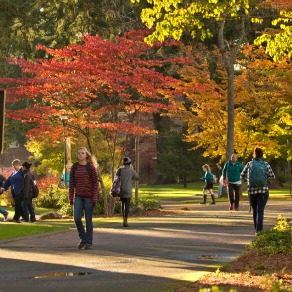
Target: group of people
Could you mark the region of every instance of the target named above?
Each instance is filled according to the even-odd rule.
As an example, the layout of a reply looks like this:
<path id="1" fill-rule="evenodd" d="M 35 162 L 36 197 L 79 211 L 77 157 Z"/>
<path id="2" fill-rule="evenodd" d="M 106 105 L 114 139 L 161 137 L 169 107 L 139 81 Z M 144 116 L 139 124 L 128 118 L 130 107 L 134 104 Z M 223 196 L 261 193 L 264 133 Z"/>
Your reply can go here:
<path id="1" fill-rule="evenodd" d="M 275 179 L 275 176 L 269 164 L 263 160 L 263 150 L 259 147 L 255 147 L 253 154 L 253 160 L 247 163 L 245 167 L 237 160 L 237 154 L 232 154 L 231 159 L 225 163 L 222 172 L 222 178 L 224 183 L 228 185 L 229 209 L 239 211 L 240 187 L 243 179 L 247 179 L 249 200 L 253 211 L 254 228 L 258 234 L 263 228 L 264 209 L 269 196 L 268 180 Z M 70 172 L 70 179 L 68 199 L 69 204 L 73 206 L 73 211 L 74 221 L 79 235 L 80 241 L 77 246 L 78 249 L 91 249 L 93 240 L 93 211 L 99 196 L 99 182 L 96 158 L 84 147 L 80 147 L 77 152 L 77 157 L 78 161 L 72 165 Z M 15 213 L 12 221 L 19 222 L 22 215 L 24 221 L 29 222 L 35 222 L 36 220 L 32 200 L 32 183 L 34 183 L 34 178 L 30 171 L 31 163 L 25 162 L 21 165 L 20 160 L 15 159 L 12 163 L 14 171 L 4 183 L 0 190 L 0 194 L 7 190 L 10 186 L 15 205 Z M 128 219 L 130 203 L 132 195 L 132 181 L 139 179 L 137 172 L 134 170 L 129 157 L 123 158 L 123 168 L 117 169 L 116 176 L 120 176 L 121 180 L 121 195 L 120 199 L 122 206 L 123 226 L 128 227 Z M 203 196 L 204 200 L 200 204 L 206 204 L 208 190 L 211 195 L 212 200 L 211 205 L 216 204 L 213 189 L 213 177 L 209 165 L 205 164 L 203 167 L 205 185 L 203 189 Z M 258 173 L 250 171 L 255 163 L 263 164 L 266 174 L 266 183 L 263 185 L 254 185 L 254 181 L 253 176 L 260 176 Z M 4 216 L 7 221 L 8 213 L 4 209 L 0 209 L 0 211 Z M 85 218 L 85 227 L 83 224 L 82 219 L 83 213 Z"/>
<path id="2" fill-rule="evenodd" d="M 93 224 L 92 220 L 94 207 L 98 201 L 99 191 L 99 183 L 96 158 L 84 147 L 80 147 L 77 152 L 77 156 L 78 162 L 72 165 L 70 172 L 70 180 L 68 200 L 73 207 L 73 215 L 75 224 L 79 235 L 80 241 L 77 246 L 78 249 L 92 249 L 93 233 Z M 132 180 L 138 180 L 138 175 L 132 166 L 130 158 L 126 157 L 122 159 L 124 167 L 118 170 L 116 174 L 121 177 L 121 185 L 122 193 L 120 199 L 122 204 L 123 224 L 124 228 L 129 226 L 127 221 L 129 212 L 130 201 L 132 196 Z M 83 211 L 84 212 L 85 222 L 85 228 L 82 221 Z"/>
<path id="3" fill-rule="evenodd" d="M 35 223 L 36 219 L 33 203 L 33 184 L 36 183 L 35 179 L 30 170 L 32 163 L 26 162 L 25 161 L 22 165 L 20 159 L 16 159 L 12 161 L 13 171 L 7 180 L 3 181 L 0 190 L 0 194 L 3 194 L 3 192 L 8 190 L 10 186 L 13 200 L 14 200 L 14 215 L 12 221 L 14 222 L 21 223 L 21 221 Z M 8 221 L 8 212 L 2 208 L 1 208 L 0 212 L 4 215 L 4 221 Z"/>
<path id="4" fill-rule="evenodd" d="M 221 165 L 217 163 L 218 173 L 221 177 L 221 183 L 219 180 L 218 197 L 222 196 L 221 195 L 223 184 L 228 186 L 229 210 L 239 211 L 240 192 L 240 188 L 242 184 L 242 180 L 247 180 L 247 188 L 249 201 L 253 211 L 253 218 L 255 233 L 258 234 L 263 228 L 264 210 L 269 197 L 269 190 L 268 181 L 275 179 L 275 175 L 272 170 L 271 166 L 263 160 L 263 150 L 259 147 L 255 147 L 253 153 L 253 159 L 244 166 L 238 161 L 237 154 L 232 154 L 230 160 L 226 162 L 222 170 Z M 213 191 L 213 176 L 210 168 L 208 164 L 204 164 L 202 168 L 204 172 L 203 180 L 205 181 L 205 185 L 203 189 L 203 201 L 199 204 L 206 204 L 207 196 L 208 191 L 211 195 L 212 200 L 211 204 L 215 204 L 215 197 Z"/>

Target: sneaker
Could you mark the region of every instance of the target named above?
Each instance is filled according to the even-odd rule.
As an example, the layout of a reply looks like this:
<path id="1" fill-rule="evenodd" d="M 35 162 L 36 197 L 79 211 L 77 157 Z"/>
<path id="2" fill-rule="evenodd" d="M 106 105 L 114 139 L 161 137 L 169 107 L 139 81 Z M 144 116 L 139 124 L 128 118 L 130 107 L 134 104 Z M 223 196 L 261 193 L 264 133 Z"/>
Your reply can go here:
<path id="1" fill-rule="evenodd" d="M 89 244 L 85 245 L 85 250 L 91 250 L 92 249 L 92 245 L 87 245 Z"/>
<path id="2" fill-rule="evenodd" d="M 208 205 L 212 205 L 215 204 L 213 205 L 217 204 L 214 202 L 212 202 Z"/>
<path id="3" fill-rule="evenodd" d="M 80 242 L 77 247 L 78 249 L 82 249 L 85 245 L 85 242 L 80 241 Z"/>
<path id="4" fill-rule="evenodd" d="M 229 210 L 233 210 L 234 208 L 233 204 L 230 204 L 229 209 Z"/>
<path id="5" fill-rule="evenodd" d="M 4 221 L 8 221 L 8 212 L 5 216 L 4 214 Z"/>
<path id="6" fill-rule="evenodd" d="M 206 202 L 200 202 L 200 204 L 206 205 Z"/>

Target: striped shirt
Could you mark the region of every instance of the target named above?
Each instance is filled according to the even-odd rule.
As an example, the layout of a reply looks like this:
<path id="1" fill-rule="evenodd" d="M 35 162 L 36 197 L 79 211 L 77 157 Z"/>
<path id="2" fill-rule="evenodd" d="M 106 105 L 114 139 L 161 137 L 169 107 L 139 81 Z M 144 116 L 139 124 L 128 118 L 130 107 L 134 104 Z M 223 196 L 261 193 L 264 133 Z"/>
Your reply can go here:
<path id="1" fill-rule="evenodd" d="M 98 198 L 99 188 L 97 172 L 93 165 L 90 165 L 91 170 L 91 174 L 90 176 L 87 170 L 86 165 L 82 165 L 78 164 L 73 174 L 71 168 L 70 177 L 69 196 L 69 200 L 70 204 L 73 204 L 74 196 L 77 196 L 83 198 L 92 198 L 93 202 L 93 205 L 96 205 Z"/>
<path id="2" fill-rule="evenodd" d="M 247 188 L 249 194 L 254 195 L 252 194 L 266 193 L 269 189 L 268 185 L 263 187 L 252 187 L 248 185 Z M 267 167 L 268 175 L 268 182 L 269 180 L 273 180 L 275 179 L 275 175 L 270 165 L 266 162 L 265 163 Z M 244 179 L 244 178 L 248 179 L 248 169 L 249 171 L 251 161 L 245 165 L 245 166 L 242 172 L 241 173 L 241 178 Z"/>

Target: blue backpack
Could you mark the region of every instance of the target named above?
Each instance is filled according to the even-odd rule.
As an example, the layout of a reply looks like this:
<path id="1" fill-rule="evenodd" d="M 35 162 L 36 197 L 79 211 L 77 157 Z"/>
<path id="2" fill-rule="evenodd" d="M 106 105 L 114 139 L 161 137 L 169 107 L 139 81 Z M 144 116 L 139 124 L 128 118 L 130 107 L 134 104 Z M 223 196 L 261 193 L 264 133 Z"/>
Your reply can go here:
<path id="1" fill-rule="evenodd" d="M 257 188 L 263 187 L 268 185 L 268 171 L 266 163 L 261 159 L 255 159 L 250 162 L 249 171 L 249 176 L 248 174 L 249 182 L 249 186 L 254 187 L 259 187 Z"/>

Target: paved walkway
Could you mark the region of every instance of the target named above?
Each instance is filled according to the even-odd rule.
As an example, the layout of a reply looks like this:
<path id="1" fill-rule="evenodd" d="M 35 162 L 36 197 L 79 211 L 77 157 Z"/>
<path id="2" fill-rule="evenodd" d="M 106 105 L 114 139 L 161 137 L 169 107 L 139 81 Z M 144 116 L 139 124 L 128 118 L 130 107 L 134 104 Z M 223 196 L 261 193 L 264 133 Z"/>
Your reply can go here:
<path id="1" fill-rule="evenodd" d="M 218 203 L 214 206 L 194 204 L 187 204 L 188 210 L 181 211 L 179 215 L 168 215 L 163 217 L 129 218 L 130 228 L 125 228 L 116 223 L 100 226 L 94 229 L 94 250 L 77 250 L 76 245 L 79 240 L 75 229 L 63 232 L 15 240 L 0 241 L 0 291 L 68 291 L 72 292 L 77 291 L 173 291 L 177 287 L 189 281 L 193 282 L 203 274 L 209 271 L 215 271 L 219 266 L 236 258 L 244 249 L 246 244 L 250 243 L 254 237 L 251 215 L 247 201 L 241 204 L 241 210 L 237 212 L 228 210 L 227 202 Z M 291 218 L 291 203 L 270 200 L 266 209 L 265 222 L 265 227 L 269 228 L 276 223 L 278 213 Z M 169 202 L 163 206 L 167 210 L 178 209 L 185 209 L 186 206 Z"/>

